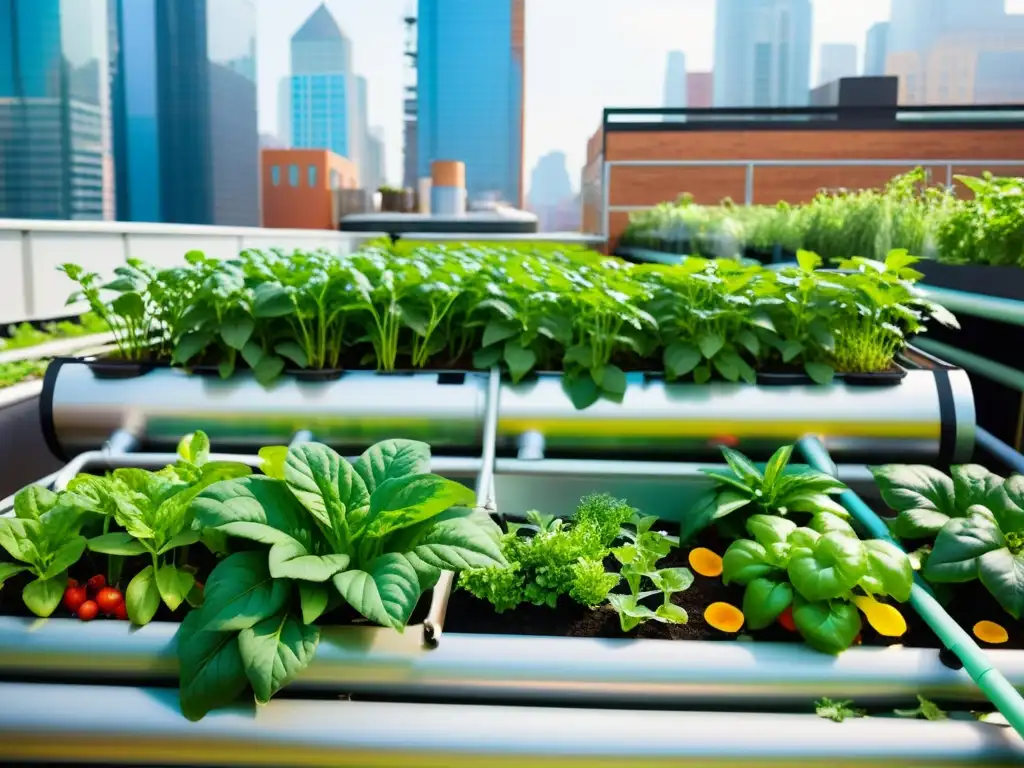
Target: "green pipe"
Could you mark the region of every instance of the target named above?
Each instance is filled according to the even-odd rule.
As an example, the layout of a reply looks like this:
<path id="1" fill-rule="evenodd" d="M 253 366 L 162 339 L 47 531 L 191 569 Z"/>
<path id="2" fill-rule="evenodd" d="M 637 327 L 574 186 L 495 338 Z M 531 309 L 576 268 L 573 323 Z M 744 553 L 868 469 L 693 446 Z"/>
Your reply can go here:
<path id="1" fill-rule="evenodd" d="M 1024 301 L 989 296 L 951 289 L 920 285 L 926 297 L 952 311 L 992 320 L 1024 326 Z"/>
<path id="2" fill-rule="evenodd" d="M 911 592 L 910 603 L 946 647 L 959 658 L 971 679 L 1004 716 L 1017 733 L 1024 737 L 1024 698 L 993 665 L 988 656 L 944 609 L 916 578 Z M 899 542 L 892 537 L 884 521 L 851 489 L 839 495 L 839 500 L 859 524 L 863 526 L 872 537 L 888 541 L 901 548 Z M 819 471 L 836 476 L 836 467 L 824 446 L 816 437 L 808 436 L 798 441 L 798 447 L 810 465 Z"/>
<path id="3" fill-rule="evenodd" d="M 912 342 L 912 346 L 918 347 L 946 361 L 960 366 L 967 371 L 978 374 L 1009 387 L 1024 392 L 1024 372 L 1003 364 L 947 344 L 930 339 L 915 337 Z"/>

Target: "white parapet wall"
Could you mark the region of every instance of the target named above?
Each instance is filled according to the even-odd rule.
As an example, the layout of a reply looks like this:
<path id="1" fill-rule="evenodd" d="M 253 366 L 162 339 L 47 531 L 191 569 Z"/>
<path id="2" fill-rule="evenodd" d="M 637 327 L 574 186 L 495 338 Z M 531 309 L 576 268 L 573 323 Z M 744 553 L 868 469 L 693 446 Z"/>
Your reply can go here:
<path id="1" fill-rule="evenodd" d="M 85 311 L 85 306 L 64 306 L 75 285 L 56 269 L 63 263 L 72 262 L 105 276 L 132 256 L 160 266 L 172 266 L 183 263 L 184 254 L 191 250 L 199 250 L 214 258 L 231 258 L 246 248 L 323 249 L 342 256 L 367 241 L 382 236 L 376 233 L 345 233 L 332 231 L 114 222 L 26 220 L 0 218 L 0 323 L 52 318 Z"/>

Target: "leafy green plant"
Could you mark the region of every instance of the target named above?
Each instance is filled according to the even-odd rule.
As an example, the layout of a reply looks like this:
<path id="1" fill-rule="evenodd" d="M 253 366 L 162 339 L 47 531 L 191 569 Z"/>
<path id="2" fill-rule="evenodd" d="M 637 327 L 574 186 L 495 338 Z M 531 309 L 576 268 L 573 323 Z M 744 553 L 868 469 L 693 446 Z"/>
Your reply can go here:
<path id="1" fill-rule="evenodd" d="M 182 711 L 192 719 L 233 700 L 250 685 L 258 702 L 265 702 L 310 663 L 319 639 L 318 618 L 343 603 L 373 622 L 402 632 L 423 592 L 433 587 L 443 570 L 458 570 L 504 563 L 499 544 L 500 530 L 483 511 L 467 508 L 475 502 L 472 492 L 462 485 L 428 473 L 431 452 L 424 443 L 396 439 L 371 446 L 353 466 L 323 444 L 305 443 L 281 451 L 263 451 L 267 475 L 223 480 L 204 489 L 192 503 L 199 525 L 268 547 L 230 554 L 209 575 L 202 607 L 190 613 L 178 634 Z"/>
<path id="2" fill-rule="evenodd" d="M 866 710 L 853 707 L 853 700 L 848 700 L 834 701 L 829 698 L 825 697 L 815 702 L 815 712 L 818 717 L 840 723 L 851 718 L 859 718 L 867 716 Z"/>
<path id="3" fill-rule="evenodd" d="M 633 530 L 624 527 L 620 535 L 628 540 L 626 544 L 612 549 L 612 553 L 621 565 L 620 575 L 629 587 L 629 592 L 608 594 L 608 601 L 618 613 L 623 632 L 629 632 L 641 623 L 652 620 L 664 623 L 685 624 L 688 620 L 687 611 L 671 602 L 672 595 L 686 590 L 694 581 L 693 573 L 685 567 L 657 568 L 657 563 L 679 544 L 678 538 L 651 529 L 657 518 L 635 514 L 630 521 Z M 662 598 L 660 603 L 653 609 L 642 601 L 659 594 Z M 649 582 L 654 589 L 641 590 Z"/>
<path id="4" fill-rule="evenodd" d="M 508 563 L 461 571 L 459 585 L 475 596 L 491 603 L 498 613 L 513 609 L 523 603 L 556 607 L 559 598 L 566 595 L 580 604 L 594 606 L 603 603 L 620 580 L 618 574 L 606 573 L 603 561 L 610 553 L 613 542 L 619 537 L 622 526 L 631 519 L 635 511 L 625 502 L 604 494 L 582 498 L 572 521 L 565 521 L 533 511 L 528 513 L 526 524 L 509 523 L 509 532 L 501 538 L 502 555 Z"/>
<path id="5" fill-rule="evenodd" d="M 1024 475 L 1015 475 L 1005 479 L 978 465 L 953 466 L 950 477 L 931 467 L 915 465 L 888 465 L 871 468 L 884 501 L 899 514 L 889 525 L 895 534 L 906 539 L 934 539 L 920 573 L 933 583 L 961 583 L 979 580 L 1008 614 L 1018 620 L 1024 612 Z"/>
<path id="6" fill-rule="evenodd" d="M 939 721 L 948 719 L 948 713 L 933 702 L 920 695 L 917 695 L 918 703 L 918 707 L 911 709 L 895 709 L 894 713 L 899 717 L 916 719 L 920 718 L 930 721 Z"/>
<path id="7" fill-rule="evenodd" d="M 738 512 L 744 517 L 755 512 L 776 514 L 782 516 L 795 512 L 814 514 L 824 511 L 842 517 L 849 516 L 844 507 L 831 497 L 847 490 L 845 485 L 830 475 L 806 467 L 789 465 L 793 450 L 792 444 L 779 448 L 768 461 L 763 472 L 743 454 L 727 447 L 722 447 L 722 452 L 728 466 L 726 470 L 712 469 L 701 470 L 715 481 L 715 486 L 702 496 L 681 523 L 681 541 L 687 541 L 712 523 L 716 523 L 721 527 L 725 518 Z M 742 520 L 733 523 L 730 530 L 742 531 Z"/>
<path id="8" fill-rule="evenodd" d="M 42 377 L 45 373 L 50 360 L 25 360 L 0 364 L 0 389 Z"/>
<path id="9" fill-rule="evenodd" d="M 743 611 L 747 626 L 754 631 L 766 627 L 792 604 L 795 627 L 807 643 L 818 650 L 835 654 L 850 647 L 861 630 L 862 624 L 855 600 L 857 596 L 878 597 L 889 596 L 902 603 L 909 599 L 914 574 L 907 555 L 890 543 L 880 540 L 860 541 L 847 521 L 833 514 L 823 511 L 813 517 L 808 527 L 800 527 L 785 517 L 757 514 L 747 519 L 746 528 L 752 539 L 739 539 L 730 545 L 723 558 L 723 582 L 744 585 Z"/>
<path id="10" fill-rule="evenodd" d="M 75 338 L 87 335 L 103 333 L 108 330 L 106 323 L 94 313 L 88 312 L 78 318 L 77 322 L 66 320 L 44 324 L 41 329 L 28 322 L 24 322 L 10 326 L 6 337 L 0 337 L 0 351 L 28 348 L 52 341 Z"/>
<path id="11" fill-rule="evenodd" d="M 44 618 L 50 616 L 60 603 L 67 585 L 67 570 L 78 562 L 86 548 L 86 539 L 79 533 L 83 523 L 83 516 L 80 511 L 62 503 L 58 495 L 41 486 L 30 486 L 18 492 L 15 498 L 14 509 L 15 516 L 0 518 L 0 545 L 15 562 L 0 562 L 0 588 L 9 577 L 28 571 L 34 578 L 23 588 L 22 597 L 25 606 L 36 615 Z"/>

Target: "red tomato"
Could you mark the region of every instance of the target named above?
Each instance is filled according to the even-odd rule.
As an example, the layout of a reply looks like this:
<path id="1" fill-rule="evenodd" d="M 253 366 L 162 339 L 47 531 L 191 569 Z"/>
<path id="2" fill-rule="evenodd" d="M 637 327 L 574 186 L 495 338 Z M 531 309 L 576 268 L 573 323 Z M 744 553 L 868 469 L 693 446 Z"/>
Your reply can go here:
<path id="1" fill-rule="evenodd" d="M 122 620 L 128 620 L 128 616 L 125 603 L 122 600 L 117 606 L 113 614 L 115 619 Z"/>
<path id="2" fill-rule="evenodd" d="M 793 616 L 792 606 L 788 606 L 778 617 L 778 623 L 790 632 L 796 632 L 797 630 Z"/>
<path id="3" fill-rule="evenodd" d="M 121 592 L 115 588 L 109 587 L 104 587 L 98 591 L 94 599 L 100 609 L 104 614 L 109 615 L 114 614 L 118 606 L 124 602 Z"/>
<path id="4" fill-rule="evenodd" d="M 77 586 L 69 586 L 64 593 L 63 601 L 65 606 L 72 612 L 77 612 L 80 607 L 88 598 L 85 587 L 81 587 Z"/>
<path id="5" fill-rule="evenodd" d="M 96 617 L 99 611 L 98 605 L 93 600 L 88 600 L 82 603 L 77 612 L 79 618 L 84 621 L 90 621 Z"/>
<path id="6" fill-rule="evenodd" d="M 100 590 L 106 586 L 106 580 L 104 574 L 98 574 L 90 578 L 87 582 L 89 589 L 95 592 Z"/>
<path id="7" fill-rule="evenodd" d="M 68 581 L 67 586 L 70 587 L 77 587 L 79 586 L 79 582 L 73 578 L 69 578 Z"/>

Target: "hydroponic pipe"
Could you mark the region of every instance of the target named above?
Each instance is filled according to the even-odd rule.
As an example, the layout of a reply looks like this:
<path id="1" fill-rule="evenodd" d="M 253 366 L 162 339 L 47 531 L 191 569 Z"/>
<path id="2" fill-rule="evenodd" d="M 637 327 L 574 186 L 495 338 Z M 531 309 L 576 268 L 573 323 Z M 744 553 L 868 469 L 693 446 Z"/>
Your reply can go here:
<path id="1" fill-rule="evenodd" d="M 1020 735 L 1024 736 L 1024 698 L 993 665 L 989 658 L 970 636 L 942 607 L 922 584 L 916 574 L 910 598 L 911 604 L 945 646 L 963 663 L 965 671 Z M 872 537 L 885 540 L 901 548 L 899 542 L 890 535 L 888 528 L 879 516 L 851 489 L 839 495 L 839 501 L 868 532 Z M 797 444 L 809 464 L 817 470 L 836 476 L 836 468 L 827 451 L 817 438 L 810 436 L 801 439 Z"/>
<path id="2" fill-rule="evenodd" d="M 1024 326 L 1024 302 L 1000 297 L 995 297 L 950 289 L 922 285 L 926 298 L 933 300 L 952 311 L 992 320 Z"/>
<path id="3" fill-rule="evenodd" d="M 983 428 L 976 427 L 976 438 L 978 446 L 984 449 L 1006 465 L 1015 473 L 1024 474 L 1024 457 L 1011 446 L 1000 440 Z"/>
<path id="4" fill-rule="evenodd" d="M 972 373 L 980 375 L 1011 388 L 1024 392 L 1024 372 L 981 356 L 935 340 L 915 338 L 914 345 L 949 362 L 953 363 Z"/>

